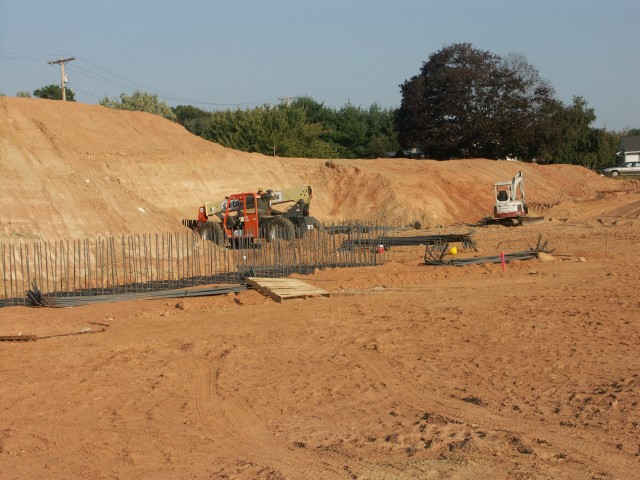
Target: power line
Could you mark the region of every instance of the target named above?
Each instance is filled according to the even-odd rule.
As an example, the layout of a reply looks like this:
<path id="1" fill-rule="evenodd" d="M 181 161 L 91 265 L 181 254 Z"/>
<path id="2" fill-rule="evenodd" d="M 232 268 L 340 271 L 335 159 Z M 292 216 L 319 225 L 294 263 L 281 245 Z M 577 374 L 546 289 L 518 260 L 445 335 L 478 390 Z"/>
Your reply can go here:
<path id="1" fill-rule="evenodd" d="M 79 58 L 80 61 L 85 63 L 114 77 L 116 77 L 124 81 L 142 88 L 146 91 L 150 91 L 163 96 L 167 99 L 175 101 L 183 101 L 197 104 L 213 106 L 230 106 L 253 105 L 272 102 L 277 99 L 270 99 L 267 101 L 243 102 L 233 103 L 223 103 L 204 101 L 193 99 L 186 97 L 175 95 L 171 93 L 162 91 L 149 86 L 131 80 L 118 74 L 112 72 L 104 68 L 94 64 L 82 58 Z M 98 77 L 102 77 L 108 83 L 115 84 L 111 81 L 107 77 L 93 73 Z M 137 90 L 137 88 L 126 87 L 130 90 Z"/>
<path id="2" fill-rule="evenodd" d="M 99 100 L 102 98 L 98 96 L 83 90 L 76 87 L 75 86 L 73 83 L 69 82 L 68 85 L 69 85 L 69 89 L 75 93 L 76 92 L 80 92 L 88 96 L 95 98 Z"/>
<path id="3" fill-rule="evenodd" d="M 78 66 L 74 66 L 69 68 L 70 70 L 79 75 L 99 81 L 103 83 L 125 89 L 125 90 L 134 91 L 135 89 L 123 83 L 113 81 L 103 76 L 90 71 Z"/>
<path id="4" fill-rule="evenodd" d="M 55 54 L 37 54 L 21 52 L 10 52 L 0 51 L 0 59 L 11 60 L 28 61 L 32 61 L 39 62 L 48 59 L 52 57 L 61 57 L 61 55 Z"/>
<path id="5" fill-rule="evenodd" d="M 88 65 L 94 69 L 104 72 L 107 76 L 93 70 L 76 65 L 73 66 L 69 65 L 68 70 L 80 75 L 105 84 L 118 87 L 130 92 L 142 89 L 148 92 L 154 93 L 166 100 L 177 102 L 187 102 L 193 104 L 217 107 L 236 107 L 275 103 L 280 99 L 272 98 L 267 100 L 259 101 L 228 103 L 213 102 L 194 99 L 162 91 L 141 83 L 132 80 L 99 66 L 80 57 L 74 57 L 73 59 Z M 40 62 L 49 58 L 54 55 L 17 52 L 10 52 L 0 51 L 0 60 L 27 61 Z M 100 98 L 99 96 L 80 90 L 76 88 L 76 90 L 82 92 L 95 98 Z"/>

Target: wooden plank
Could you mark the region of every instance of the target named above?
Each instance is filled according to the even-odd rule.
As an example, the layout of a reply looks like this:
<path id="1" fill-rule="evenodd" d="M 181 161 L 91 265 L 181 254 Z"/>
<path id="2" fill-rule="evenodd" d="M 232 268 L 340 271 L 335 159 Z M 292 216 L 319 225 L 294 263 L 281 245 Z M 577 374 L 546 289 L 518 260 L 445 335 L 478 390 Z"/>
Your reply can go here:
<path id="1" fill-rule="evenodd" d="M 281 302 L 286 299 L 300 298 L 305 299 L 319 296 L 330 297 L 330 293 L 322 289 L 309 284 L 298 279 L 284 278 L 249 277 L 245 279 L 247 284 L 259 292 L 274 299 L 279 302 Z"/>

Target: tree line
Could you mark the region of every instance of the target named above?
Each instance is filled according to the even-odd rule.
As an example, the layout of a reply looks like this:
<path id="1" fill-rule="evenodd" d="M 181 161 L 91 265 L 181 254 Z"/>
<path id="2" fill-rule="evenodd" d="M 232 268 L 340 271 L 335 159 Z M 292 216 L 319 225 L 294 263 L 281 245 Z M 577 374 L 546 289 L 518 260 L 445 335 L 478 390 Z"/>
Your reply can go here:
<path id="1" fill-rule="evenodd" d="M 327 158 L 376 158 L 385 156 L 390 152 L 395 152 L 399 146 L 394 125 L 394 111 L 373 105 L 367 109 L 348 104 L 338 109 L 328 107 L 310 97 L 301 97 L 288 104 L 273 106 L 266 105 L 251 109 L 216 112 L 206 112 L 190 106 L 179 106 L 174 109 L 177 119 L 189 131 L 204 138 L 235 149 L 285 157 Z"/>
<path id="2" fill-rule="evenodd" d="M 139 91 L 113 99 L 105 97 L 99 103 L 107 107 L 151 112 L 181 124 L 189 131 L 206 139 L 237 150 L 287 157 L 328 158 L 373 158 L 408 155 L 440 160 L 471 158 L 502 159 L 513 156 L 523 161 L 574 164 L 597 170 L 614 163 L 621 136 L 640 134 L 640 129 L 613 131 L 592 127 L 597 115 L 583 97 L 575 96 L 569 106 L 557 99 L 554 89 L 522 55 L 512 54 L 501 56 L 474 47 L 468 43 L 456 43 L 430 55 L 417 74 L 400 85 L 401 103 L 398 109 L 383 108 L 376 104 L 364 109 L 349 103 L 339 108 L 328 107 L 308 96 L 296 98 L 290 104 L 264 105 L 252 108 L 210 112 L 190 105 L 170 107 L 155 95 Z M 34 91 L 34 96 L 46 98 L 62 98 L 60 86 L 50 85 Z M 73 92 L 68 92 L 67 99 L 74 101 Z M 30 96 L 25 91 L 17 96 Z"/>

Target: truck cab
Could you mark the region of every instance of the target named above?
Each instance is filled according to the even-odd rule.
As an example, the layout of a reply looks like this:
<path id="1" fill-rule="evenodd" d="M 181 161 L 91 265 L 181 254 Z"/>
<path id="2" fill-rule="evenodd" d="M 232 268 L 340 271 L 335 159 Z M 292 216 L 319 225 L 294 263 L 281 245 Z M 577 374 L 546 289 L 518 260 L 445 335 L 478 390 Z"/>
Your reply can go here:
<path id="1" fill-rule="evenodd" d="M 225 213 L 222 219 L 222 225 L 225 233 L 228 238 L 258 238 L 259 236 L 259 203 L 267 204 L 263 208 L 263 214 L 268 214 L 268 204 L 255 193 L 242 193 L 229 196 L 226 204 Z"/>

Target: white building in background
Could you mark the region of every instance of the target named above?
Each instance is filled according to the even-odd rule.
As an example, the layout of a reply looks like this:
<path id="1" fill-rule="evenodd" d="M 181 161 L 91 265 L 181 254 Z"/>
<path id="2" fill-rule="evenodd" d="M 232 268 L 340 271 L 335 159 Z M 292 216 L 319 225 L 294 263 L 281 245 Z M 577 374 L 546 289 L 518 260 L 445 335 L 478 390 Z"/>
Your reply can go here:
<path id="1" fill-rule="evenodd" d="M 616 154 L 619 158 L 617 161 L 617 165 L 621 165 L 625 163 L 632 162 L 640 162 L 640 136 L 627 136 L 621 138 L 617 153 Z"/>

